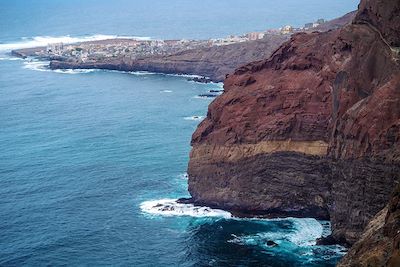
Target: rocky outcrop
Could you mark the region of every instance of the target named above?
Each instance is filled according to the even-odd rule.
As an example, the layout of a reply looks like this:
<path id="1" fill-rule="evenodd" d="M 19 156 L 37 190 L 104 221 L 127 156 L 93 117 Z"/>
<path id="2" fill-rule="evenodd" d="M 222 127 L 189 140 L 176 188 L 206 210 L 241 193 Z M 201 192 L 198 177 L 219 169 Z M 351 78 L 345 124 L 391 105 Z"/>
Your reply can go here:
<path id="1" fill-rule="evenodd" d="M 357 13 L 357 11 L 354 11 L 350 12 L 341 17 L 326 22 L 317 26 L 317 27 L 311 29 L 309 30 L 316 31 L 322 31 L 322 32 L 330 30 L 334 30 L 339 29 L 353 21 L 354 18 Z"/>
<path id="2" fill-rule="evenodd" d="M 307 216 L 332 219 L 333 238 L 343 243 L 353 244 L 359 237 L 370 219 L 386 205 L 395 184 L 400 178 L 400 72 L 397 42 L 400 35 L 400 29 L 392 24 L 400 17 L 399 1 L 363 0 L 353 23 L 340 29 L 319 33 L 297 34 L 275 51 L 269 59 L 255 62 L 239 68 L 225 80 L 224 93 L 210 104 L 206 120 L 201 123 L 192 138 L 192 150 L 188 169 L 189 177 L 189 188 L 193 202 L 232 210 L 239 213 L 268 216 Z"/>
<path id="3" fill-rule="evenodd" d="M 361 266 L 359 267 L 376 266 L 384 266 L 395 267 L 400 266 L 400 186 L 398 186 L 391 199 L 388 205 L 383 209 L 371 220 L 360 238 L 349 251 L 345 257 L 341 261 L 338 265 L 340 267 Z"/>

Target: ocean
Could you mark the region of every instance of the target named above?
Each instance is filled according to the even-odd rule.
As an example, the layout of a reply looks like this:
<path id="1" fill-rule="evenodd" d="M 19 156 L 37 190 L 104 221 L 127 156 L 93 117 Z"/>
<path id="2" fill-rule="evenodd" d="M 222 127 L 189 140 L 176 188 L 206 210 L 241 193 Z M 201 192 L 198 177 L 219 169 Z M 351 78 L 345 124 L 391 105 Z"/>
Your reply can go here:
<path id="1" fill-rule="evenodd" d="M 176 204 L 176 198 L 188 197 L 186 170 L 189 156 L 191 135 L 207 112 L 207 106 L 213 99 L 197 97 L 198 95 L 223 88 L 221 84 L 201 84 L 188 81 L 189 77 L 138 72 L 132 73 L 92 70 L 49 71 L 45 62 L 15 59 L 9 55 L 11 49 L 41 45 L 51 42 L 68 42 L 104 39 L 117 36 L 131 36 L 168 39 L 185 38 L 205 39 L 279 27 L 287 24 L 299 26 L 319 18 L 332 19 L 357 8 L 358 0 L 286 0 L 282 1 L 242 0 L 201 1 L 187 0 L 154 1 L 58 0 L 1 0 L 0 6 L 0 266 L 71 266 L 334 266 L 343 254 L 342 248 L 337 246 L 315 247 L 315 238 L 329 234 L 329 223 L 310 219 L 285 219 L 263 220 L 234 218 L 226 211 Z M 274 240 L 279 246 L 269 248 L 266 244 L 267 240 Z"/>

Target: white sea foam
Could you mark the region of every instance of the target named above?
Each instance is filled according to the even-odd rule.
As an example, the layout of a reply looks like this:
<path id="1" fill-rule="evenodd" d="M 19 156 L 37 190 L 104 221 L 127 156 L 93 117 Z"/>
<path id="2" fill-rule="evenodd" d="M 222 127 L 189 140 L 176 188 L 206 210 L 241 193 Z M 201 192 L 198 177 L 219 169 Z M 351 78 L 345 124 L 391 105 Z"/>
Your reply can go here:
<path id="1" fill-rule="evenodd" d="M 131 72 L 127 72 L 130 74 L 137 76 L 155 75 L 160 75 L 160 73 L 157 73 L 145 71 L 133 71 Z"/>
<path id="2" fill-rule="evenodd" d="M 0 57 L 0 61 L 15 61 L 24 60 L 21 58 L 13 57 L 9 56 L 11 57 Z"/>
<path id="3" fill-rule="evenodd" d="M 186 172 L 181 174 L 180 175 L 179 173 L 178 178 L 185 180 L 189 179 L 188 178 L 188 173 Z"/>
<path id="4" fill-rule="evenodd" d="M 76 74 L 89 73 L 97 71 L 96 69 L 59 69 L 55 70 L 51 70 L 57 73 L 68 74 Z"/>
<path id="5" fill-rule="evenodd" d="M 174 91 L 170 90 L 163 90 L 159 92 L 166 93 L 171 93 Z"/>
<path id="6" fill-rule="evenodd" d="M 189 116 L 191 117 L 187 117 L 183 118 L 186 120 L 197 121 L 201 121 L 206 117 L 202 116 Z"/>
<path id="7" fill-rule="evenodd" d="M 323 227 L 320 222 L 312 218 L 288 218 L 266 219 L 243 219 L 234 217 L 231 213 L 226 211 L 202 206 L 195 206 L 192 204 L 183 204 L 179 203 L 174 199 L 159 199 L 161 200 L 144 201 L 140 206 L 142 212 L 153 215 L 168 216 L 187 216 L 200 218 L 203 217 L 213 217 L 238 220 L 250 220 L 273 221 L 289 221 L 292 225 L 292 229 L 288 230 L 263 232 L 252 235 L 247 235 L 239 236 L 232 234 L 232 239 L 227 242 L 243 245 L 255 245 L 267 247 L 266 242 L 269 240 L 275 241 L 278 245 L 287 244 L 292 244 L 301 247 L 313 247 L 316 243 L 316 239 L 321 237 L 323 234 Z M 187 177 L 187 173 L 180 175 L 185 178 Z M 342 247 L 338 246 L 336 250 L 341 251 Z"/>
<path id="8" fill-rule="evenodd" d="M 202 76 L 195 75 L 179 74 L 171 74 L 159 72 L 140 71 L 131 71 L 130 74 L 138 76 L 155 75 L 160 75 L 176 77 L 190 78 L 194 78 L 196 77 L 198 78 Z"/>
<path id="9" fill-rule="evenodd" d="M 179 203 L 174 199 L 162 199 L 158 200 L 146 201 L 140 204 L 141 211 L 152 215 L 171 216 L 187 216 L 199 218 L 206 217 L 228 218 L 232 217 L 231 213 L 222 210 L 209 208 L 210 207 L 195 206 L 192 204 L 183 204 Z"/>
<path id="10" fill-rule="evenodd" d="M 215 95 L 215 97 L 213 97 L 203 96 L 197 95 L 192 98 L 199 99 L 214 100 L 216 96 L 217 98 L 217 95 Z"/>
<path id="11" fill-rule="evenodd" d="M 290 232 L 283 231 L 269 232 L 265 232 L 252 235 L 237 236 L 233 235 L 233 239 L 229 240 L 229 242 L 245 245 L 257 245 L 266 246 L 266 241 L 271 240 L 278 244 L 282 244 L 282 242 L 289 242 L 298 246 L 312 246 L 316 244 L 316 239 L 321 237 L 323 232 L 323 228 L 321 224 L 316 220 L 311 218 L 286 218 L 282 219 L 264 219 L 267 221 L 281 221 L 288 220 L 292 222 L 293 228 Z"/>
<path id="12" fill-rule="evenodd" d="M 125 36 L 111 35 L 106 35 L 98 34 L 96 35 L 87 36 L 73 37 L 68 35 L 64 36 L 39 36 L 28 38 L 21 38 L 21 41 L 10 43 L 0 44 L 0 51 L 10 51 L 14 49 L 32 48 L 35 47 L 46 46 L 52 43 L 62 43 L 67 44 L 83 42 L 90 41 L 96 41 L 112 39 L 129 39 L 148 40 L 151 38 L 147 37 Z"/>
<path id="13" fill-rule="evenodd" d="M 223 89 L 224 83 L 223 82 L 220 82 L 216 83 L 212 83 L 215 84 L 218 88 Z"/>
<path id="14" fill-rule="evenodd" d="M 40 71 L 52 71 L 48 68 L 49 62 L 47 61 L 37 61 L 31 60 L 33 61 L 25 61 L 24 64 L 23 68 L 31 70 Z"/>
<path id="15" fill-rule="evenodd" d="M 293 243 L 299 246 L 308 246 L 316 244 L 316 239 L 322 237 L 323 231 L 323 226 L 317 220 L 310 218 L 304 218 L 300 219 L 292 219 L 295 231 L 287 237 Z"/>
<path id="16" fill-rule="evenodd" d="M 53 70 L 48 67 L 50 62 L 46 61 L 38 61 L 33 60 L 29 61 L 24 61 L 24 65 L 23 68 L 31 70 L 39 71 L 44 72 L 52 72 L 64 74 L 77 74 L 90 73 L 98 70 L 93 69 L 59 69 Z"/>
<path id="17" fill-rule="evenodd" d="M 188 78 L 200 78 L 203 77 L 198 75 L 184 74 L 164 74 L 167 76 L 181 77 Z"/>

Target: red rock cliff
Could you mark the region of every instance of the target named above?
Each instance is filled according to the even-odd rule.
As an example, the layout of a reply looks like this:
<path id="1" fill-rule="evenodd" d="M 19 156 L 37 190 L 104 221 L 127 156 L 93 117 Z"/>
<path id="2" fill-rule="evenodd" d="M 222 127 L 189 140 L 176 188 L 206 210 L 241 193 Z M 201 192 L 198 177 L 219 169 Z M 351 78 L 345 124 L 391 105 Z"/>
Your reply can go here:
<path id="1" fill-rule="evenodd" d="M 400 18 L 400 2 L 388 0 L 363 0 L 354 22 L 340 29 L 322 33 L 297 34 L 279 48 L 269 59 L 251 63 L 238 69 L 225 80 L 225 92 L 210 105 L 207 117 L 193 134 L 189 168 L 189 189 L 194 202 L 245 213 L 273 216 L 308 216 L 331 219 L 335 239 L 354 244 L 370 219 L 386 205 L 395 184 L 400 178 L 400 69 L 399 64 Z"/>

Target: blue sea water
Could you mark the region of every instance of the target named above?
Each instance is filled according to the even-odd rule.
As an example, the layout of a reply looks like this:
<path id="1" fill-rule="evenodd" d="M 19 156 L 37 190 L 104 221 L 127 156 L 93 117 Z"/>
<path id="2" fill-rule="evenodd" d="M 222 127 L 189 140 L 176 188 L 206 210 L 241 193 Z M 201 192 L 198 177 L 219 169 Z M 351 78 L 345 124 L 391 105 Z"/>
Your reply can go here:
<path id="1" fill-rule="evenodd" d="M 232 218 L 228 212 L 175 204 L 174 199 L 188 196 L 186 170 L 190 148 L 190 138 L 199 121 L 195 116 L 205 116 L 210 99 L 195 97 L 221 86 L 217 84 L 201 84 L 190 82 L 184 77 L 155 74 L 96 71 L 77 71 L 55 72 L 42 68 L 44 63 L 16 60 L 7 54 L 11 48 L 21 47 L 68 38 L 103 38 L 99 35 L 145 36 L 153 38 L 204 38 L 217 37 L 292 24 L 298 26 L 321 17 L 330 19 L 355 9 L 358 3 L 354 0 L 286 0 L 282 1 L 240 0 L 202 1 L 186 0 L 157 1 L 53 0 L 0 0 L 0 262 L 0 266 L 84 265 L 97 266 L 107 265 L 124 266 L 333 266 L 341 256 L 340 247 L 325 247 L 313 246 L 315 238 L 327 233 L 327 227 L 313 219 L 243 220 Z M 266 246 L 266 240 L 273 240 L 280 245 L 272 248 Z M 159 203 L 161 207 L 173 206 L 174 210 L 165 211 L 153 206 Z"/>

